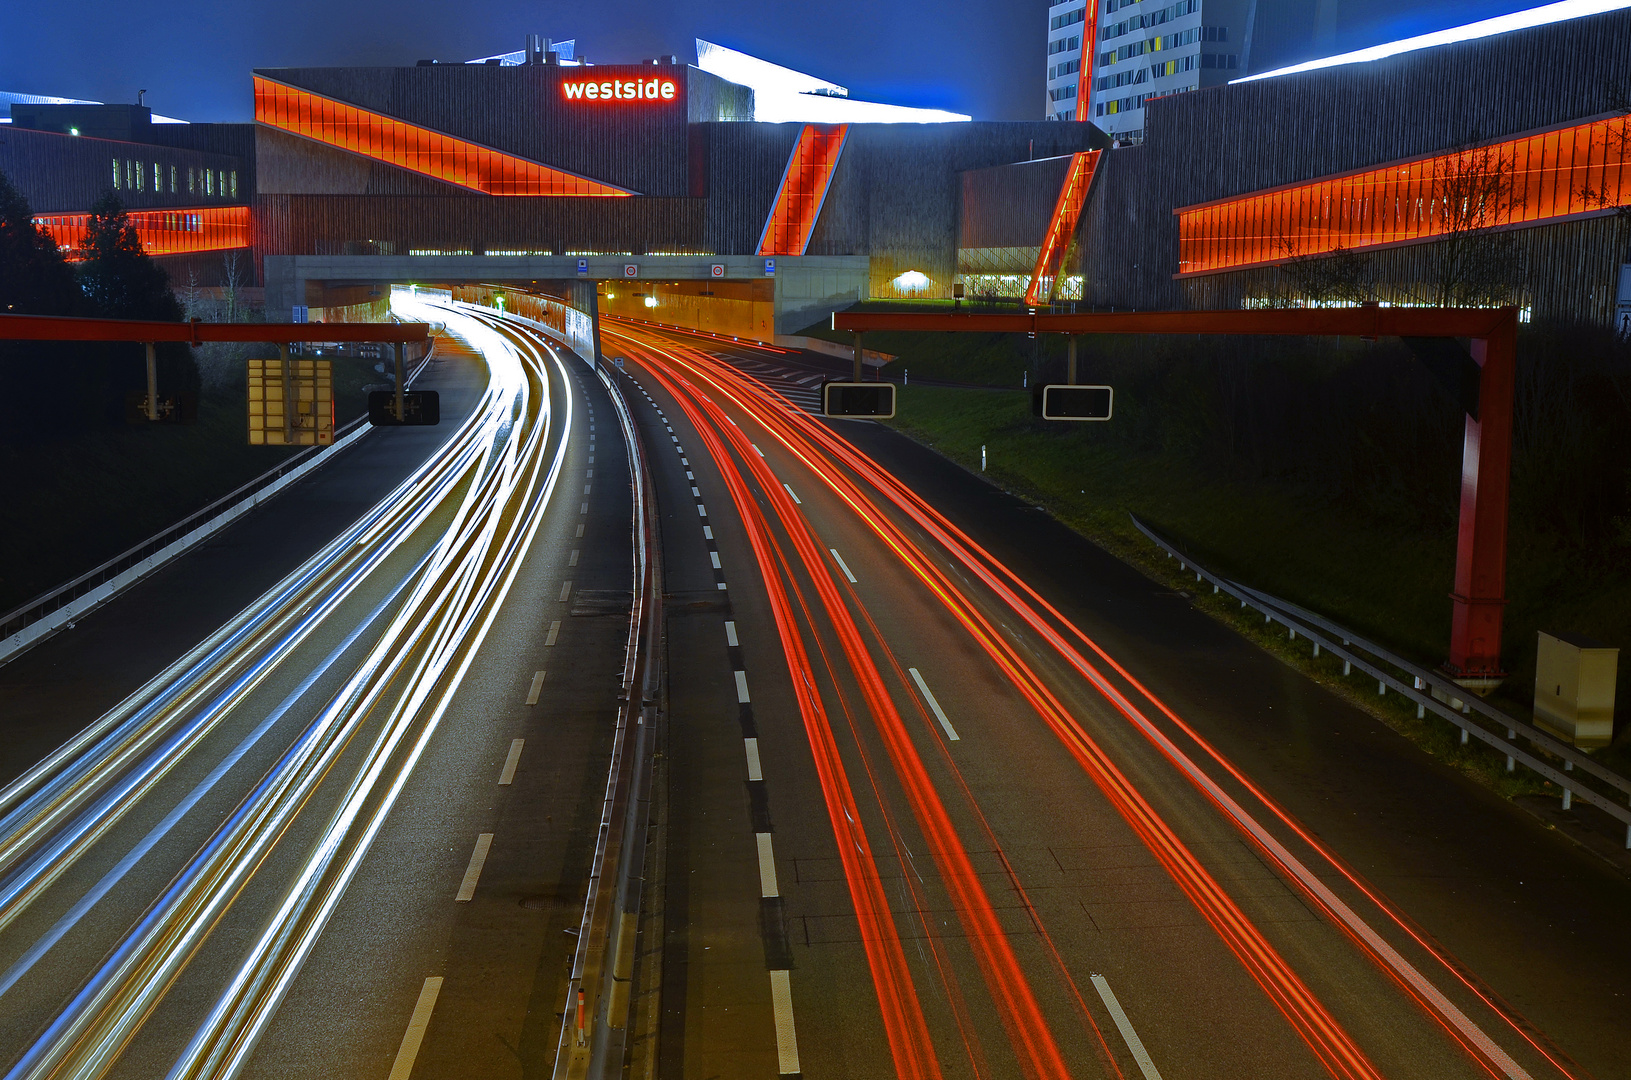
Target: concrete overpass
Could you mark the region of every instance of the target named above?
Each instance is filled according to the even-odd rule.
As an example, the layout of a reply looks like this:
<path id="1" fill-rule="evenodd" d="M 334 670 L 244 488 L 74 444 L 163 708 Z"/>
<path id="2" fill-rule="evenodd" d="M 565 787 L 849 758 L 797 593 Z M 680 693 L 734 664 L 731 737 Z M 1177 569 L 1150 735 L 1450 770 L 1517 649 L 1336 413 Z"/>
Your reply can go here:
<path id="1" fill-rule="evenodd" d="M 293 319 L 296 307 L 339 306 L 360 302 L 356 297 L 395 283 L 478 283 L 570 285 L 566 293 L 574 305 L 598 320 L 597 288 L 601 282 L 758 282 L 773 286 L 773 335 L 791 335 L 867 297 L 870 260 L 868 256 L 814 256 L 782 257 L 683 255 L 371 255 L 268 255 L 264 261 L 267 318 L 274 320 Z"/>

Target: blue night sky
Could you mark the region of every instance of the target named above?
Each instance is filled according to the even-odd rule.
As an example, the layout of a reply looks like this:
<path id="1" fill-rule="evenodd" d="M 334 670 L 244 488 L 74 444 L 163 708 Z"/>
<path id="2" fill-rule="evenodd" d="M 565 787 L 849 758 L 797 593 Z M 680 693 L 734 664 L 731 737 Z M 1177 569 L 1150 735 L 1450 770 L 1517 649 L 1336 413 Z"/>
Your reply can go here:
<path id="1" fill-rule="evenodd" d="M 408 0 L 281 0 L 271 3 L 177 0 L 148 4 L 117 0 L 59 0 L 14 7 L 0 41 L 0 89 L 116 102 L 133 101 L 140 88 L 155 111 L 196 121 L 246 121 L 252 114 L 249 73 L 253 67 L 411 64 L 418 58 L 461 60 L 521 48 L 528 31 L 576 41 L 591 61 L 627 61 L 670 52 L 694 61 L 693 38 L 700 36 L 844 84 L 854 96 L 903 104 L 946 108 L 994 121 L 1041 118 L 1047 0 L 693 0 L 620 0 L 612 4 L 468 0 L 455 4 Z M 1534 6 L 1536 0 L 1344 0 L 1337 14 L 1337 52 Z M 1254 56 L 1254 68 L 1313 58 L 1312 46 L 1288 44 L 1272 56 Z M 1293 0 L 1285 6 L 1312 12 L 1315 0 Z"/>

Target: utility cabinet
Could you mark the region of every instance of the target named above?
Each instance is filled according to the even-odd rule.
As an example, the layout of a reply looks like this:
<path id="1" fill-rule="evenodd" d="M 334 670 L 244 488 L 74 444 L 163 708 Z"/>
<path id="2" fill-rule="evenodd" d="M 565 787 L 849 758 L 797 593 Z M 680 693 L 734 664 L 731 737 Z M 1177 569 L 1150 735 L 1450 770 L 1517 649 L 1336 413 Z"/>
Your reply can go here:
<path id="1" fill-rule="evenodd" d="M 1538 633 L 1535 698 L 1535 720 L 1540 727 L 1570 740 L 1579 748 L 1607 747 L 1612 739 L 1619 649 L 1580 635 L 1542 633 Z"/>

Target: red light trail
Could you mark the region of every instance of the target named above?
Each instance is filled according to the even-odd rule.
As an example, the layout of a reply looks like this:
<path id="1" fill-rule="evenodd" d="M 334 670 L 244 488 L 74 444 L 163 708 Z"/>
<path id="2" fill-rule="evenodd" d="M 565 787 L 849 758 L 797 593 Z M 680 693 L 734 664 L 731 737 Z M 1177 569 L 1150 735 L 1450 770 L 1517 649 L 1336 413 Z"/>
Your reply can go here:
<path id="1" fill-rule="evenodd" d="M 1264 829 L 1163 734 L 1039 612 L 1038 608 L 1112 669 L 1349 882 L 1565 1076 L 1572 1075 L 1559 1052 L 1547 1046 L 1485 988 L 1476 984 L 1459 965 L 1132 675 L 1003 564 L 873 461 L 782 399 L 713 357 L 682 348 L 662 355 L 689 370 L 761 424 L 844 500 L 990 650 L 1003 651 L 1006 645 L 943 574 L 840 471 L 827 465 L 828 455 L 866 480 L 973 572 L 1084 676 L 1220 809 L 1351 939 L 1402 987 L 1490 1075 L 1520 1079 L 1528 1074 Z M 1259 981 L 1296 976 L 1260 951 L 1267 944 L 1252 927 L 1233 923 L 1231 916 L 1213 924 Z M 1086 767 L 1091 740 L 1038 680 L 1027 697 Z M 1298 982 L 1269 992 L 1283 1010 L 1313 1006 L 1300 1020 L 1286 1013 L 1306 1039 L 1325 1040 L 1341 1033 L 1318 1004 L 1294 991 Z M 1330 1045 L 1314 1050 L 1336 1075 L 1369 1075 L 1362 1055 L 1350 1058 L 1343 1033 Z M 1204 879 L 1184 888 L 1199 905 L 1212 902 Z M 1037 677 L 1013 657 L 1014 667 L 1004 669 L 1017 683 Z M 1152 823 L 1148 842 L 1167 843 Z"/>

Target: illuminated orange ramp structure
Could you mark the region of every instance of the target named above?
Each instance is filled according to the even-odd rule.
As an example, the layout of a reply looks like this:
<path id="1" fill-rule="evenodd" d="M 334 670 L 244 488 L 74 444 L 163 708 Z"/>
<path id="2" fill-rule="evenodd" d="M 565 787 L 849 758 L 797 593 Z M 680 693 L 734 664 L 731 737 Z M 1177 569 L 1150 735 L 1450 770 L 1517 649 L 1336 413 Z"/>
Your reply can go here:
<path id="1" fill-rule="evenodd" d="M 1621 116 L 1534 133 L 1483 146 L 1428 156 L 1179 209 L 1179 277 L 1283 262 L 1296 257 L 1433 240 L 1451 232 L 1542 223 L 1631 205 L 1631 160 L 1628 156 L 1628 117 Z"/>
<path id="2" fill-rule="evenodd" d="M 763 256 L 799 256 L 805 254 L 847 139 L 848 125 L 809 125 L 804 126 L 791 155 L 774 204 L 764 226 L 757 253 Z"/>
<path id="3" fill-rule="evenodd" d="M 258 123 L 431 178 L 490 195 L 531 196 L 626 197 L 636 193 L 492 149 L 256 75 L 254 79 L 255 118 Z"/>
<path id="4" fill-rule="evenodd" d="M 250 209 L 245 206 L 130 211 L 127 216 L 139 235 L 144 250 L 150 255 L 174 255 L 249 247 L 252 243 Z M 35 225 L 48 231 L 70 260 L 78 259 L 87 239 L 91 213 L 38 215 L 33 220 Z"/>
<path id="5" fill-rule="evenodd" d="M 1026 293 L 1025 301 L 1028 306 L 1036 306 L 1051 301 L 1057 292 L 1059 277 L 1066 261 L 1095 172 L 1101 151 L 1093 150 L 1075 154 L 1063 184 Z"/>

